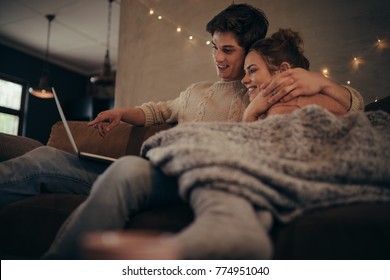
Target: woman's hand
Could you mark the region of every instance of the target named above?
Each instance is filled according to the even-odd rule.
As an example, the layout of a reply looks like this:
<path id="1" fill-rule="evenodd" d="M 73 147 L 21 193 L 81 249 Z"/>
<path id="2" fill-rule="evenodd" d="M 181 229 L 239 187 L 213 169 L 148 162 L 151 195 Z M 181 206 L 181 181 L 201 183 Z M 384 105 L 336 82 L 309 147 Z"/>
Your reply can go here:
<path id="1" fill-rule="evenodd" d="M 275 75 L 270 83 L 263 85 L 260 94 L 264 97 L 268 98 L 268 102 L 272 104 L 279 101 L 284 102 L 290 101 L 290 100 L 299 96 L 307 96 L 316 94 L 320 92 L 334 99 L 344 106 L 347 110 L 350 107 L 351 99 L 349 91 L 345 88 L 335 83 L 321 74 L 322 73 L 313 72 L 300 68 L 292 68 Z"/>
<path id="2" fill-rule="evenodd" d="M 120 123 L 122 117 L 121 110 L 115 109 L 111 109 L 113 110 L 107 110 L 99 113 L 96 118 L 92 121 L 87 124 L 90 126 L 94 126 L 98 131 L 100 135 L 100 136 L 105 137 L 108 132 L 109 132 Z"/>
<path id="3" fill-rule="evenodd" d="M 265 117 L 265 113 L 272 104 L 271 104 L 267 102 L 267 98 L 264 98 L 261 94 L 257 94 L 257 96 L 253 99 L 245 110 L 243 116 L 242 120 L 246 122 L 252 122 Z"/>

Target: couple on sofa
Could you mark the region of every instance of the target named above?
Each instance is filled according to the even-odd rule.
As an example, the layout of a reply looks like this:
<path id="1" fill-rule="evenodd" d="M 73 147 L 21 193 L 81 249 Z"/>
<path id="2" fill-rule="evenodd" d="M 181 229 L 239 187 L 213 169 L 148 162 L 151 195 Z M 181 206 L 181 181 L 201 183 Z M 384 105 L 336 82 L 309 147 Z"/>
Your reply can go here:
<path id="1" fill-rule="evenodd" d="M 121 121 L 137 125 L 150 125 L 164 123 L 205 122 L 218 121 L 239 122 L 243 118 L 249 121 L 272 114 L 273 108 L 280 113 L 285 109 L 298 108 L 311 103 L 320 103 L 332 111 L 336 107 L 338 115 L 363 108 L 362 98 L 355 90 L 337 85 L 319 74 L 307 71 L 308 62 L 301 52 L 299 35 L 289 30 L 281 30 L 269 38 L 256 42 L 265 37 L 268 27 L 268 21 L 262 11 L 246 4 L 233 4 L 218 14 L 208 23 L 207 28 L 213 39 L 213 56 L 220 81 L 214 83 L 202 82 L 191 85 L 177 99 L 165 102 L 147 103 L 135 108 L 110 110 L 101 113 L 89 124 L 95 126 L 103 137 Z M 132 215 L 142 210 L 183 200 L 178 193 L 176 178 L 167 175 L 143 158 L 128 156 L 122 158 L 110 166 L 80 160 L 70 154 L 47 147 L 41 147 L 19 158 L 0 164 L 1 180 L 0 186 L 2 193 L 1 204 L 6 204 L 44 191 L 55 192 L 89 194 L 88 198 L 65 222 L 45 258 L 71 259 L 80 257 L 77 242 L 84 234 L 92 231 L 121 229 Z M 272 245 L 268 235 L 269 229 L 272 225 L 272 217 L 269 211 L 255 208 L 245 197 L 213 189 L 197 188 L 190 193 L 189 202 L 196 215 L 194 223 L 178 234 L 167 238 L 151 237 L 140 238 L 129 234 L 109 234 L 103 243 L 113 244 L 136 238 L 137 243 L 159 245 L 169 253 L 165 256 L 189 259 L 222 258 L 270 258 L 272 254 Z M 123 258 L 156 258 L 152 255 L 140 257 L 129 247 Z"/>

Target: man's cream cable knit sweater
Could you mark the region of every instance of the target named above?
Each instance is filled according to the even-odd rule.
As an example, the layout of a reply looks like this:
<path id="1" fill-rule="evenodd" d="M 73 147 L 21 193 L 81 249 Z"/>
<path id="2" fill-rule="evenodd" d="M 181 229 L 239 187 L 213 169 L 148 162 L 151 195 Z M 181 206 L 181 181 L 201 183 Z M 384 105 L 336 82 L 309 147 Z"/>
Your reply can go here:
<path id="1" fill-rule="evenodd" d="M 249 98 L 247 94 L 245 86 L 239 81 L 227 82 L 219 81 L 214 83 L 210 82 L 201 82 L 193 84 L 180 94 L 179 97 L 173 100 L 157 102 L 151 102 L 145 103 L 138 107 L 143 110 L 145 117 L 145 126 L 149 126 L 166 123 L 203 122 L 218 121 L 228 121 L 237 122 L 241 121 L 243 113 L 249 102 Z M 363 100 L 359 92 L 352 88 L 345 86 L 350 92 L 352 102 L 350 112 L 362 110 L 364 106 Z"/>
<path id="2" fill-rule="evenodd" d="M 142 104 L 140 107 L 144 112 L 146 117 L 145 126 L 166 123 L 179 123 L 197 121 L 233 121 L 237 122 L 241 120 L 242 115 L 246 107 L 249 103 L 248 95 L 246 93 L 246 88 L 242 85 L 240 81 L 226 82 L 219 81 L 214 83 L 210 82 L 200 82 L 192 85 L 182 92 L 179 97 L 173 100 L 158 103 L 150 102 Z"/>
<path id="3" fill-rule="evenodd" d="M 355 112 L 364 110 L 364 102 L 363 98 L 359 92 L 355 89 L 351 87 L 344 85 L 345 88 L 350 92 L 351 96 L 351 106 L 349 110 L 347 111 L 351 112 Z"/>

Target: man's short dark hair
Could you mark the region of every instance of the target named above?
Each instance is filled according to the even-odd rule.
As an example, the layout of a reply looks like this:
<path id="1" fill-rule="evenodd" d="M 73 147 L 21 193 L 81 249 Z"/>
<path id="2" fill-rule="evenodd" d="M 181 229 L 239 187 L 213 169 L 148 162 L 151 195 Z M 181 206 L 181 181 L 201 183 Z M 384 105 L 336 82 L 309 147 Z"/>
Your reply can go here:
<path id="1" fill-rule="evenodd" d="M 264 38 L 268 29 L 269 23 L 263 11 L 248 4 L 232 4 L 215 16 L 206 26 L 206 30 L 213 36 L 215 32 L 232 32 L 236 37 L 239 45 L 244 48 L 247 53 L 251 45 L 260 39 Z"/>

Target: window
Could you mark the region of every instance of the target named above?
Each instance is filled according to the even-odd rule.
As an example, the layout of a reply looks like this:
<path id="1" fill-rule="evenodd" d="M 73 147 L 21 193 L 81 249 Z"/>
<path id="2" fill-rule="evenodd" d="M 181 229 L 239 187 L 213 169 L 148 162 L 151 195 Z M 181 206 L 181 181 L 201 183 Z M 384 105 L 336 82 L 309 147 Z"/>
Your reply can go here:
<path id="1" fill-rule="evenodd" d="M 0 132 L 16 135 L 24 135 L 24 120 L 25 112 L 26 90 L 26 83 L 16 78 L 11 77 L 7 75 L 0 73 Z"/>

